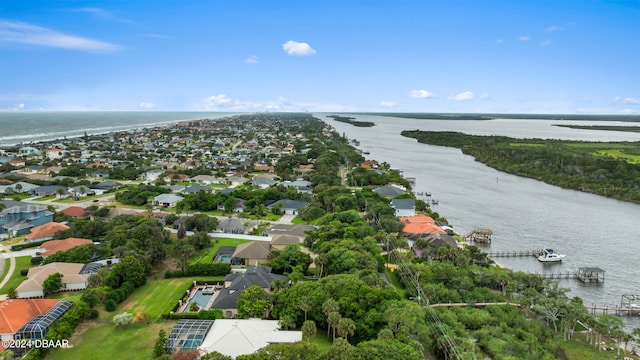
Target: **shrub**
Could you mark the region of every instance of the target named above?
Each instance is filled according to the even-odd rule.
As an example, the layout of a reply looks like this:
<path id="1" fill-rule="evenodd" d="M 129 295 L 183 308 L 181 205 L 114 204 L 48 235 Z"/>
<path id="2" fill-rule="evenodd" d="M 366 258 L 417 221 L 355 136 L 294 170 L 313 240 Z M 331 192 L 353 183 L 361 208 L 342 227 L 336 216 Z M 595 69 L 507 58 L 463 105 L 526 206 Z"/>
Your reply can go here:
<path id="1" fill-rule="evenodd" d="M 115 310 L 117 306 L 117 302 L 116 302 L 112 299 L 107 299 L 105 303 L 105 310 L 109 312 L 115 311 Z"/>
<path id="2" fill-rule="evenodd" d="M 23 269 L 20 271 L 20 275 L 23 276 L 27 276 L 28 272 L 28 269 Z"/>
<path id="3" fill-rule="evenodd" d="M 32 257 L 30 261 L 32 265 L 38 265 L 43 261 L 43 257 L 41 256 L 34 256 L 36 257 Z"/>
<path id="4" fill-rule="evenodd" d="M 127 312 L 123 312 L 123 313 L 118 314 L 113 317 L 113 322 L 116 326 L 121 327 L 125 327 L 129 325 L 133 322 L 134 318 L 133 314 Z"/>
<path id="5" fill-rule="evenodd" d="M 216 309 L 212 310 L 201 310 L 198 314 L 198 319 L 207 320 L 223 319 L 223 314 L 222 310 Z"/>

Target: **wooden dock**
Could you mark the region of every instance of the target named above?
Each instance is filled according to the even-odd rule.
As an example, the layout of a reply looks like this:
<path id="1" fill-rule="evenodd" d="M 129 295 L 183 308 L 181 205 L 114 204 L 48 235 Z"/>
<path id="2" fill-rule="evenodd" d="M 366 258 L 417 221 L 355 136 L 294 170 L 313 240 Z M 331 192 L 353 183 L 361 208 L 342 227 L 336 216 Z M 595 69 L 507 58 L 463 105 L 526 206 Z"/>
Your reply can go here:
<path id="1" fill-rule="evenodd" d="M 599 283 L 604 282 L 604 275 L 605 271 L 599 268 L 595 267 L 581 267 L 574 271 L 566 271 L 546 272 L 538 273 L 536 272 L 527 274 L 539 276 L 544 279 L 576 279 L 584 283 Z"/>
<path id="2" fill-rule="evenodd" d="M 608 314 L 611 312 L 616 315 L 640 315 L 640 308 L 634 307 L 629 307 L 607 306 L 585 305 L 585 307 L 589 310 L 591 314 L 598 314 L 596 313 Z"/>
<path id="3" fill-rule="evenodd" d="M 533 250 L 521 250 L 505 251 L 487 252 L 487 256 L 491 258 L 494 257 L 519 257 L 532 256 L 537 257 L 543 254 L 543 249 L 537 249 Z"/>
<path id="4" fill-rule="evenodd" d="M 469 242 L 490 243 L 491 243 L 491 238 L 493 234 L 492 230 L 488 229 L 474 229 L 469 233 L 463 236 L 462 235 L 462 239 Z"/>

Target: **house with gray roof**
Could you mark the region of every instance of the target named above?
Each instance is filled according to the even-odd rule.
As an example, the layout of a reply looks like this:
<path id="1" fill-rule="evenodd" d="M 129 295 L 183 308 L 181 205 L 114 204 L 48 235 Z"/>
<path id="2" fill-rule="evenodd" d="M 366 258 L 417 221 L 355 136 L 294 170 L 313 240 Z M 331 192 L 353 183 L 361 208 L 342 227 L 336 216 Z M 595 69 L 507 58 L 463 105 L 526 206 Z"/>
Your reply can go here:
<path id="1" fill-rule="evenodd" d="M 280 211 L 284 214 L 289 215 L 297 215 L 300 210 L 310 205 L 310 203 L 302 201 L 295 200 L 291 200 L 283 199 L 284 200 L 279 200 L 267 206 L 267 208 L 278 211 Z"/>
<path id="2" fill-rule="evenodd" d="M 0 201 L 0 203 L 5 204 L 5 209 L 0 212 L 0 234 L 7 234 L 11 236 L 18 236 L 28 233 L 32 227 L 38 226 L 53 221 L 53 213 L 47 210 L 47 206 L 38 205 L 34 205 L 13 201 Z"/>
<path id="3" fill-rule="evenodd" d="M 372 191 L 386 198 L 392 198 L 403 194 L 407 191 L 396 186 L 390 185 L 386 185 L 377 188 Z"/>
<path id="4" fill-rule="evenodd" d="M 256 285 L 270 292 L 271 283 L 276 280 L 285 276 L 271 273 L 271 267 L 258 265 L 248 267 L 245 273 L 235 274 L 230 274 L 225 277 L 224 283 L 224 287 L 218 294 L 210 308 L 222 310 L 225 316 L 229 318 L 237 316 L 237 302 L 240 295 L 244 289 Z"/>
<path id="5" fill-rule="evenodd" d="M 394 199 L 390 202 L 390 206 L 395 210 L 395 217 L 405 217 L 414 216 L 415 212 L 416 204 L 415 199 Z"/>
<path id="6" fill-rule="evenodd" d="M 158 206 L 167 207 L 175 207 L 177 203 L 184 199 L 184 197 L 177 195 L 169 193 L 170 194 L 160 194 L 153 198 L 153 204 Z"/>
<path id="7" fill-rule="evenodd" d="M 253 220 L 248 219 L 232 218 L 231 217 L 223 220 L 220 220 L 216 229 L 216 230 L 224 233 L 239 234 L 245 234 L 253 230 L 258 224 L 258 222 Z"/>

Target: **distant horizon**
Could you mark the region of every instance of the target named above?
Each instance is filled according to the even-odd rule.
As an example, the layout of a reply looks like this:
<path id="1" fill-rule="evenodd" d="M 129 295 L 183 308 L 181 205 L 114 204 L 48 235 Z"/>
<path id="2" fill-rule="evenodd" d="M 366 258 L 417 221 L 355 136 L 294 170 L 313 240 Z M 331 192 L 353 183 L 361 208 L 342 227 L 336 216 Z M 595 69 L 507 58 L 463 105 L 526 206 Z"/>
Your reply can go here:
<path id="1" fill-rule="evenodd" d="M 5 113 L 10 113 L 14 114 L 21 113 L 113 113 L 196 113 L 231 114 L 244 114 L 285 113 L 327 114 L 352 114 L 356 115 L 379 114 L 423 114 L 446 115 L 513 115 L 534 116 L 538 115 L 545 116 L 561 115 L 574 117 L 585 116 L 585 117 L 596 116 L 631 117 L 636 117 L 640 119 L 640 114 L 601 113 L 537 113 L 533 112 L 529 113 L 525 112 L 448 112 L 426 111 L 217 111 L 195 110 L 12 110 L 0 109 L 0 114 Z"/>

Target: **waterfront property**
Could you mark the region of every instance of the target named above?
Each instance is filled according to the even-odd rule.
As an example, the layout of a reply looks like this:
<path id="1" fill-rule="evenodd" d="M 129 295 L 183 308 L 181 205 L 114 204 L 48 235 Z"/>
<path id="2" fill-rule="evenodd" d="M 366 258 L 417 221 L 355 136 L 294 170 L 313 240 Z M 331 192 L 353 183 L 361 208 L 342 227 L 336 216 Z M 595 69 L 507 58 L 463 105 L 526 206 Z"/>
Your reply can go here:
<path id="1" fill-rule="evenodd" d="M 23 235 L 29 232 L 31 228 L 53 221 L 53 213 L 47 210 L 47 206 L 37 205 L 32 205 L 20 202 L 12 201 L 0 201 L 2 203 L 7 207 L 4 210 L 0 211 L 0 234 L 5 233 L 11 236 L 18 236 Z"/>

